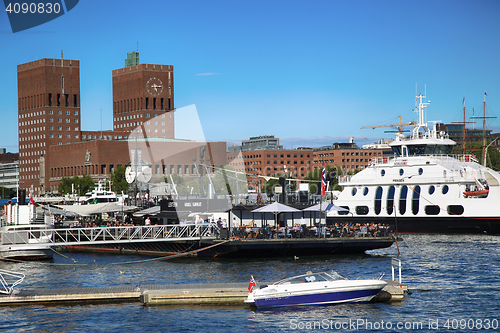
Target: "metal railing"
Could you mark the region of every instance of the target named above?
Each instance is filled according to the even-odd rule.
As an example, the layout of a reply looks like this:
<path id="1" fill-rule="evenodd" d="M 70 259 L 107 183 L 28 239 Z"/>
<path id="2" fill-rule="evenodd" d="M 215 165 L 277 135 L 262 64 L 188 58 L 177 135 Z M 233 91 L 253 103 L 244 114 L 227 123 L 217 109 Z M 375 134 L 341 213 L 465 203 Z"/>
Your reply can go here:
<path id="1" fill-rule="evenodd" d="M 178 225 L 131 226 L 109 227 L 73 228 L 66 228 L 54 229 L 48 228 L 44 229 L 0 231 L 0 245 L 7 245 L 11 246 L 31 244 L 56 245 L 64 246 L 67 245 L 80 245 L 84 243 L 100 244 L 119 243 L 162 241 L 192 240 L 205 239 L 215 239 L 218 234 L 218 229 L 216 225 L 196 224 L 182 224 Z"/>

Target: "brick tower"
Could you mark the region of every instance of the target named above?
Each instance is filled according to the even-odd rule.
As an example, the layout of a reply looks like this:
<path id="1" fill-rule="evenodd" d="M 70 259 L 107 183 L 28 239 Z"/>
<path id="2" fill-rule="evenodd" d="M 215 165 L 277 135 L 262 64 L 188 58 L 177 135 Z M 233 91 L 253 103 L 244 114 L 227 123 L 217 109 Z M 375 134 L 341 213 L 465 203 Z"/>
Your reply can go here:
<path id="1" fill-rule="evenodd" d="M 48 176 L 46 172 L 46 164 L 48 147 L 54 145 L 62 145 L 81 141 L 80 90 L 79 61 L 63 59 L 61 51 L 61 59 L 50 59 L 46 58 L 23 64 L 17 66 L 18 78 L 18 115 L 19 137 L 19 187 L 27 189 L 32 187 L 35 195 L 43 194 L 47 189 Z"/>

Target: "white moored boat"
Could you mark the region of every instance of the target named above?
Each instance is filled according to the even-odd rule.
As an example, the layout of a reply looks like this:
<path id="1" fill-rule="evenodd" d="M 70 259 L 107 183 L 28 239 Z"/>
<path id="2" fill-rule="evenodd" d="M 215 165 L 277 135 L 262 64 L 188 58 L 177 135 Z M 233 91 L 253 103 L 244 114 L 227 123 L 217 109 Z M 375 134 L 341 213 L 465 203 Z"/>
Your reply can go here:
<path id="1" fill-rule="evenodd" d="M 9 204 L 5 207 L 6 213 L 1 223 L 0 232 L 0 260 L 38 260 L 49 259 L 53 257 L 53 252 L 51 248 L 51 241 L 53 225 L 52 216 L 45 216 L 37 223 L 35 206 L 31 204 L 25 205 Z"/>
<path id="2" fill-rule="evenodd" d="M 419 120 L 409 137 L 401 133 L 396 133 L 396 139 L 390 143 L 394 154 L 392 158 L 374 158 L 370 166 L 353 176 L 344 176 L 339 178 L 339 183 L 343 188 L 334 204 L 350 210 L 347 212 L 328 212 L 327 219 L 328 223 L 347 222 L 367 224 L 376 223 L 390 224 L 393 230 L 402 233 L 475 233 L 500 234 L 500 211 L 497 206 L 500 201 L 500 173 L 479 164 L 473 155 L 450 155 L 455 142 L 449 139 L 445 132 L 437 130 L 436 121 L 430 129 L 424 121 L 424 109 L 429 103 L 424 100 L 425 96 L 417 95 Z"/>
<path id="3" fill-rule="evenodd" d="M 364 302 L 369 301 L 383 289 L 387 283 L 379 279 L 365 279 L 350 280 L 333 271 L 329 272 L 314 273 L 310 272 L 305 274 L 285 279 L 253 291 L 251 290 L 245 303 L 252 303 L 257 307 L 276 307 L 306 305 L 320 305 L 353 302 Z"/>

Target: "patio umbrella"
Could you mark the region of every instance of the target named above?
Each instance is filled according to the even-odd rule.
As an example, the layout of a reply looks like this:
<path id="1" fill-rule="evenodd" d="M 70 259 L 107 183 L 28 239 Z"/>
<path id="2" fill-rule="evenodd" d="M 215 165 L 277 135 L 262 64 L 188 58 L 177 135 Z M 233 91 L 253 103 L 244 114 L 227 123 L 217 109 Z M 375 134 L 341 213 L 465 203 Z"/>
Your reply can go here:
<path id="1" fill-rule="evenodd" d="M 349 210 L 333 204 L 322 203 L 321 206 L 321 211 L 340 211 L 349 212 Z M 317 204 L 304 209 L 302 210 L 304 211 L 319 211 L 320 209 L 320 204 Z"/>
<path id="2" fill-rule="evenodd" d="M 261 207 L 251 211 L 252 213 L 257 212 L 270 212 L 274 213 L 287 212 L 299 212 L 300 210 L 294 208 L 286 205 L 275 202 L 274 203 Z"/>
<path id="3" fill-rule="evenodd" d="M 289 212 L 293 213 L 296 212 L 300 212 L 300 210 L 294 208 L 286 205 L 275 202 L 274 203 L 261 207 L 251 211 L 253 213 L 257 212 L 262 213 L 270 212 L 275 214 L 275 222 L 276 223 L 278 213 L 284 213 Z"/>

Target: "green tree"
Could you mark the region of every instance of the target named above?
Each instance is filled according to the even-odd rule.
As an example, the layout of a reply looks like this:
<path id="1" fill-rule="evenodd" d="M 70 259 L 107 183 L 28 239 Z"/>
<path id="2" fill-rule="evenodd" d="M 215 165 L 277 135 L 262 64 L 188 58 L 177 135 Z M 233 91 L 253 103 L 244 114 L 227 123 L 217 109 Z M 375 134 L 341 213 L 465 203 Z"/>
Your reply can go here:
<path id="1" fill-rule="evenodd" d="M 83 195 L 90 191 L 91 187 L 94 186 L 94 180 L 88 175 L 84 175 L 81 177 L 75 176 L 71 178 L 65 177 L 61 179 L 61 183 L 58 186 L 58 191 L 61 196 L 67 194 L 72 193 L 72 184 L 74 184 L 74 190 L 76 194 Z"/>
<path id="2" fill-rule="evenodd" d="M 127 193 L 127 192 L 129 185 L 127 181 L 126 182 L 125 173 L 126 167 L 122 165 L 120 165 L 115 168 L 111 174 L 110 177 L 112 184 L 112 190 L 116 193 L 120 193 L 122 192 Z"/>
<path id="3" fill-rule="evenodd" d="M 486 165 L 494 170 L 499 171 L 500 169 L 500 153 L 494 145 L 490 145 L 492 146 L 488 147 Z M 481 165 L 483 161 L 483 146 L 482 141 L 474 141 L 472 142 L 466 142 L 466 154 L 473 154 Z M 463 154 L 463 147 L 460 145 L 455 145 L 452 150 L 452 154 L 461 155 Z M 491 142 L 487 142 L 487 146 L 488 144 Z"/>

